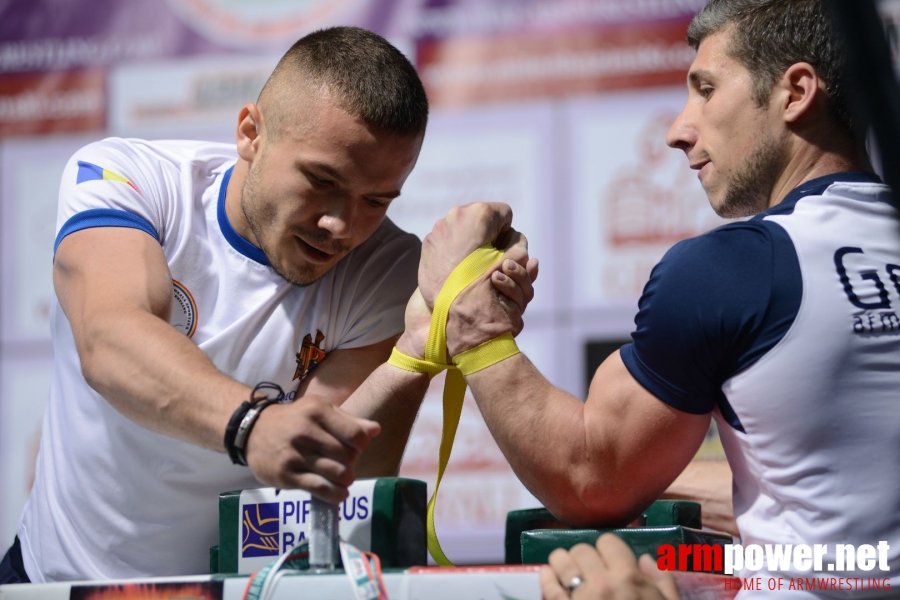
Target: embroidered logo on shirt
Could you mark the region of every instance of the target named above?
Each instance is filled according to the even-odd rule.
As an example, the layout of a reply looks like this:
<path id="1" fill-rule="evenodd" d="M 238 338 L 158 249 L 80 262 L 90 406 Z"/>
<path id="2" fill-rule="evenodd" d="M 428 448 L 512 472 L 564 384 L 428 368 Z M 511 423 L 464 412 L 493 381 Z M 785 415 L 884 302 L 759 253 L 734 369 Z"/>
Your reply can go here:
<path id="1" fill-rule="evenodd" d="M 327 353 L 319 346 L 325 337 L 323 333 L 317 329 L 314 344 L 312 339 L 312 335 L 308 334 L 304 337 L 300 352 L 296 354 L 297 367 L 294 374 L 293 380 L 301 379 L 301 381 L 306 378 L 309 373 L 312 372 L 325 357 Z"/>
<path id="2" fill-rule="evenodd" d="M 245 505 L 242 520 L 242 531 L 241 554 L 242 558 L 266 556 L 279 556 L 278 542 L 279 532 L 279 502 Z"/>
<path id="3" fill-rule="evenodd" d="M 100 180 L 117 181 L 127 184 L 137 192 L 136 186 L 126 178 L 114 172 L 94 164 L 83 161 L 78 161 L 78 168 L 76 185 L 88 181 Z"/>

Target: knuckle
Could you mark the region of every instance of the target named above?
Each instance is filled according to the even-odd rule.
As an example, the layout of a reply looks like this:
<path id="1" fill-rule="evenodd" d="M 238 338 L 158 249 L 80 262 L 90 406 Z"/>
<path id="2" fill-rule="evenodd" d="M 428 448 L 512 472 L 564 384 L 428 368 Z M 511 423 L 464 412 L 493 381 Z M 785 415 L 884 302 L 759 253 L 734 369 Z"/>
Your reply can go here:
<path id="1" fill-rule="evenodd" d="M 343 467 L 345 468 L 340 469 L 336 477 L 336 483 L 337 483 L 343 486 L 348 486 L 354 482 L 356 478 L 355 471 L 351 468 Z"/>
<path id="2" fill-rule="evenodd" d="M 326 481 L 319 477 L 310 478 L 310 483 L 308 489 L 311 493 L 321 496 L 328 496 L 333 491 L 332 486 L 327 483 Z"/>
<path id="3" fill-rule="evenodd" d="M 558 549 L 553 550 L 549 556 L 548 560 L 551 564 L 559 561 L 564 559 L 569 554 L 565 549 L 561 548 L 556 548 Z"/>
<path id="4" fill-rule="evenodd" d="M 371 445 L 371 439 L 365 431 L 361 430 L 359 432 L 351 437 L 352 450 L 353 454 L 353 461 L 358 456 L 360 451 L 367 451 Z"/>
<path id="5" fill-rule="evenodd" d="M 295 441 L 301 442 L 305 442 L 311 439 L 313 435 L 314 428 L 311 422 L 307 419 L 301 419 L 298 424 L 293 427 L 293 437 Z"/>
<path id="6" fill-rule="evenodd" d="M 322 418 L 325 408 L 324 404 L 316 398 L 305 398 L 301 406 L 303 414 L 310 420 L 315 420 L 317 421 Z"/>
<path id="7" fill-rule="evenodd" d="M 346 488 L 337 488 L 321 477 L 310 477 L 311 484 L 305 489 L 312 494 L 326 500 L 343 500 L 344 496 L 346 493 Z"/>
<path id="8" fill-rule="evenodd" d="M 635 587 L 640 585 L 644 583 L 643 577 L 638 570 L 634 569 L 628 569 L 621 573 L 621 577 L 623 582 L 627 584 Z"/>
<path id="9" fill-rule="evenodd" d="M 605 599 L 609 599 L 616 598 L 616 592 L 610 585 L 608 581 L 602 578 L 600 578 L 589 583 L 588 586 L 589 591 L 593 593 L 594 597 Z"/>
<path id="10" fill-rule="evenodd" d="M 295 446 L 298 444 L 306 444 L 312 436 L 312 429 L 310 426 L 308 421 L 303 420 L 294 427 L 293 433 L 291 436 Z"/>
<path id="11" fill-rule="evenodd" d="M 583 543 L 579 543 L 571 548 L 570 553 L 573 557 L 581 557 L 588 556 L 595 552 L 594 547 L 590 545 Z"/>

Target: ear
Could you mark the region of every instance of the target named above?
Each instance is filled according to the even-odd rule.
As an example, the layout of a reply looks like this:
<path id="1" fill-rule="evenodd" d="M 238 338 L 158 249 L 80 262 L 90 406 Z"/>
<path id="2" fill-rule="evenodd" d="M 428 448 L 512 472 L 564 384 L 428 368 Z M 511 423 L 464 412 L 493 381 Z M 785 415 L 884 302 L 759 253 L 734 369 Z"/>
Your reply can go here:
<path id="1" fill-rule="evenodd" d="M 240 158 L 251 164 L 261 149 L 264 127 L 262 114 L 258 106 L 253 103 L 247 103 L 242 108 L 239 115 L 236 137 L 237 150 Z"/>
<path id="2" fill-rule="evenodd" d="M 824 81 L 820 79 L 814 67 L 807 62 L 799 62 L 790 66 L 776 85 L 782 91 L 781 98 L 784 122 L 795 123 L 804 115 L 808 114 L 819 99 L 819 93 L 825 93 Z"/>

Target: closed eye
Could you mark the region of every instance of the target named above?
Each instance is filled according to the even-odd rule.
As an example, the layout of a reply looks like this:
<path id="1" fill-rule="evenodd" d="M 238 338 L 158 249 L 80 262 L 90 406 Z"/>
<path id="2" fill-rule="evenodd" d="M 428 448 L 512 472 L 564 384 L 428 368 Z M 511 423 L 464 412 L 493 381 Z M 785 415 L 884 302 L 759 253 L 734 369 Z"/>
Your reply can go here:
<path id="1" fill-rule="evenodd" d="M 333 181 L 315 175 L 311 173 L 306 173 L 307 179 L 316 186 L 325 187 L 334 185 Z"/>
<path id="2" fill-rule="evenodd" d="M 383 209 L 388 207 L 391 201 L 383 201 L 373 198 L 367 198 L 366 201 L 371 207 Z"/>

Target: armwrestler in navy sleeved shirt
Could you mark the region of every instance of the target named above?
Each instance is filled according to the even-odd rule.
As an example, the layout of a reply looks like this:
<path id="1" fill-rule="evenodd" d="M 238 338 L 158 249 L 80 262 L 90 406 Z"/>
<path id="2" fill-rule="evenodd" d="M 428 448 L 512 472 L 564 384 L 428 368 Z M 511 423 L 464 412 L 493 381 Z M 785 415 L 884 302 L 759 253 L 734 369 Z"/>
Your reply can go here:
<path id="1" fill-rule="evenodd" d="M 776 344 L 789 329 L 799 307 L 801 295 L 801 278 L 796 253 L 784 229 L 774 223 L 763 221 L 761 215 L 751 221 L 726 225 L 699 237 L 683 241 L 671 248 L 652 272 L 640 301 L 632 343 L 621 348 L 621 357 L 632 376 L 658 399 L 680 410 L 694 414 L 707 414 L 718 406 L 725 418 L 738 430 L 742 428 L 721 390 L 723 382 L 752 364 Z"/>

